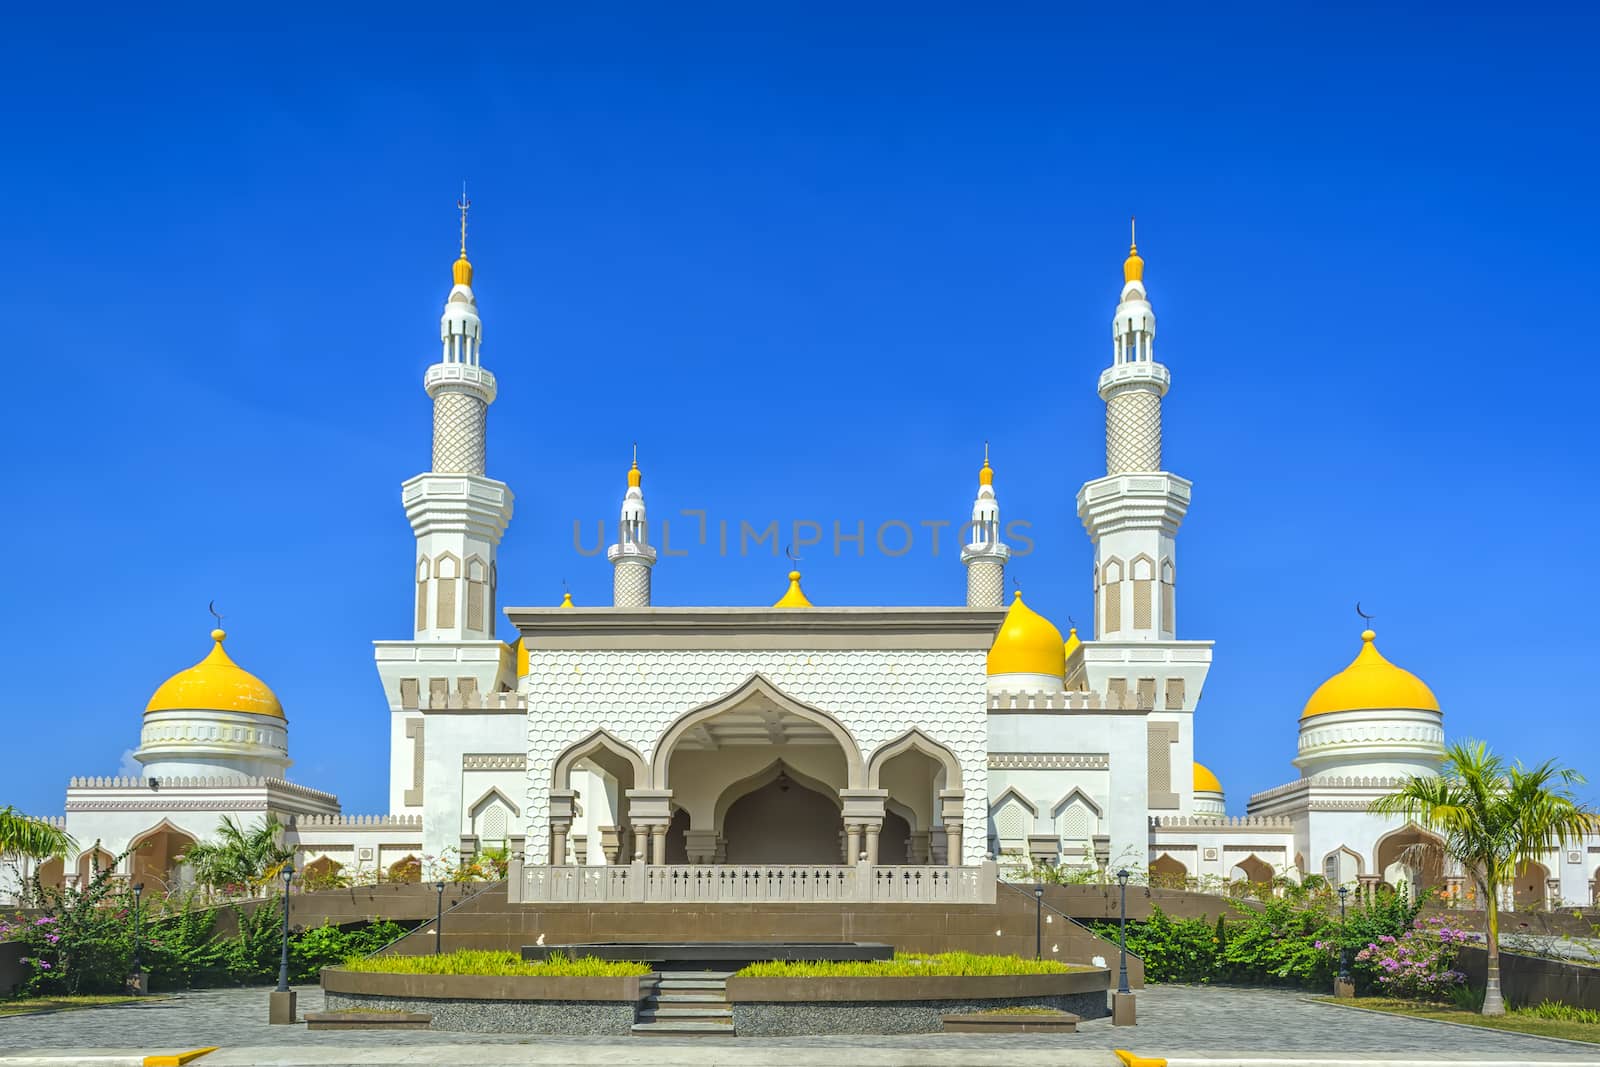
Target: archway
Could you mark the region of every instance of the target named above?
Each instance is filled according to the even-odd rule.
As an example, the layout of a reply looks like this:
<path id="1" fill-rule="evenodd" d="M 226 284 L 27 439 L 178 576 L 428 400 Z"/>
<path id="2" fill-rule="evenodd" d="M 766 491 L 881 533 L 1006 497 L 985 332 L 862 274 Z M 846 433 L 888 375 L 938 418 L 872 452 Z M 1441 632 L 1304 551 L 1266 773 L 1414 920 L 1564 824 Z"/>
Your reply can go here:
<path id="1" fill-rule="evenodd" d="M 552 803 L 551 861 L 561 866 L 577 858 L 576 838 L 584 838 L 586 865 L 627 863 L 634 852 L 627 794 L 630 790 L 648 788 L 651 772 L 641 753 L 602 728 L 568 747 L 554 763 L 551 784 L 553 800 L 558 793 L 564 797 L 564 810 L 558 815 Z"/>
<path id="2" fill-rule="evenodd" d="M 1168 854 L 1164 853 L 1149 865 L 1149 878 L 1151 886 L 1163 888 L 1184 889 L 1188 880 L 1188 871 L 1185 864 Z"/>
<path id="3" fill-rule="evenodd" d="M 911 863 L 911 844 L 912 826 L 905 817 L 894 811 L 886 811 L 880 832 L 878 843 L 878 863 L 890 865 L 903 865 Z"/>
<path id="4" fill-rule="evenodd" d="M 387 873 L 389 881 L 399 883 L 416 883 L 421 881 L 421 861 L 414 855 L 408 855 L 389 865 Z"/>
<path id="5" fill-rule="evenodd" d="M 115 862 L 115 857 L 96 842 L 92 848 L 79 855 L 76 864 L 76 871 L 80 885 L 86 885 L 100 873 L 111 869 Z"/>
<path id="6" fill-rule="evenodd" d="M 798 863 L 835 864 L 839 862 L 839 812 L 837 801 L 785 776 L 779 777 L 737 799 L 728 808 L 722 826 L 728 863 L 738 864 Z"/>
<path id="7" fill-rule="evenodd" d="M 1549 876 L 1548 869 L 1542 864 L 1530 861 L 1524 863 L 1518 870 L 1514 883 L 1513 903 L 1518 910 L 1544 910 L 1547 901 L 1546 890 Z"/>
<path id="8" fill-rule="evenodd" d="M 181 868 L 184 855 L 196 842 L 196 837 L 164 820 L 160 824 L 136 838 L 131 846 L 130 861 L 131 883 L 144 885 L 146 893 L 163 895 L 179 888 L 182 881 Z"/>
<path id="9" fill-rule="evenodd" d="M 687 862 L 708 862 L 721 855 L 728 863 L 841 863 L 842 791 L 856 787 L 863 775 L 856 743 L 830 715 L 792 700 L 757 675 L 729 696 L 685 714 L 668 729 L 652 758 L 652 772 L 657 798 L 670 793 L 670 804 L 688 820 L 682 834 Z M 763 822 L 768 840 L 757 844 L 747 836 L 756 822 Z M 795 808 L 787 814 L 780 810 L 786 801 Z"/>
<path id="10" fill-rule="evenodd" d="M 1238 861 L 1230 871 L 1230 890 L 1234 895 L 1259 894 L 1263 887 L 1270 886 L 1274 876 L 1274 871 L 1272 866 L 1252 853 L 1242 860 Z"/>
<path id="11" fill-rule="evenodd" d="M 65 885 L 65 862 L 62 857 L 58 856 L 44 861 L 36 869 L 35 876 L 40 888 L 50 890 L 62 890 Z"/>
<path id="12" fill-rule="evenodd" d="M 690 821 L 688 811 L 680 807 L 673 814 L 668 827 L 666 837 L 666 863 L 670 865 L 689 864 L 686 837 Z"/>
<path id="13" fill-rule="evenodd" d="M 1346 846 L 1342 846 L 1323 856 L 1321 873 L 1331 888 L 1357 885 L 1362 871 L 1362 861 L 1360 855 Z"/>
<path id="14" fill-rule="evenodd" d="M 338 888 L 341 880 L 340 875 L 344 865 L 328 856 L 321 856 L 304 865 L 301 876 L 302 888 L 311 891 Z"/>
<path id="15" fill-rule="evenodd" d="M 913 729 L 876 749 L 867 766 L 867 788 L 887 790 L 889 804 L 898 808 L 900 817 L 907 823 L 906 859 L 885 859 L 885 842 L 892 829 L 897 843 L 901 832 L 886 821 L 880 833 L 878 863 L 926 863 L 930 861 L 936 832 L 942 837 L 944 800 L 953 792 L 960 797 L 962 774 L 959 762 L 950 750 L 919 730 Z M 896 844 L 888 855 L 900 856 L 900 847 Z M 961 857 L 950 858 L 946 861 L 958 865 Z"/>
<path id="16" fill-rule="evenodd" d="M 1376 869 L 1385 883 L 1395 889 L 1404 882 L 1412 899 L 1419 899 L 1423 894 L 1444 888 L 1442 840 L 1412 823 L 1381 837 L 1374 851 Z"/>

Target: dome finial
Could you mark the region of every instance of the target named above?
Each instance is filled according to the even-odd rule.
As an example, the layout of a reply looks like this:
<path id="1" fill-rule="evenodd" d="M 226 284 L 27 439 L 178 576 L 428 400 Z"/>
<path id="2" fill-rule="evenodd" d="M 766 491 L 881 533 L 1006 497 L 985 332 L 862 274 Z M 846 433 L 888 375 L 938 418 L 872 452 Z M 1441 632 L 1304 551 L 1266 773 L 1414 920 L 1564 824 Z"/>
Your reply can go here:
<path id="1" fill-rule="evenodd" d="M 1130 216 L 1130 246 L 1129 253 L 1124 265 L 1125 283 L 1142 282 L 1142 277 L 1144 262 L 1138 253 L 1136 242 L 1136 216 Z"/>
<path id="2" fill-rule="evenodd" d="M 633 442 L 632 465 L 628 473 L 628 483 L 630 487 L 639 487 L 641 483 L 642 475 L 639 469 L 637 461 L 637 442 Z"/>
<path id="3" fill-rule="evenodd" d="M 472 203 L 467 195 L 466 182 L 463 180 L 463 188 L 461 196 L 457 203 L 460 214 L 460 247 L 459 256 L 453 268 L 454 281 L 456 285 L 471 286 L 473 268 L 467 257 L 466 245 L 468 221 L 468 212 Z"/>
<path id="4" fill-rule="evenodd" d="M 989 454 L 989 442 L 985 439 L 984 446 L 984 455 L 983 464 L 979 474 L 980 485 L 988 486 L 993 484 L 993 471 L 990 465 Z"/>

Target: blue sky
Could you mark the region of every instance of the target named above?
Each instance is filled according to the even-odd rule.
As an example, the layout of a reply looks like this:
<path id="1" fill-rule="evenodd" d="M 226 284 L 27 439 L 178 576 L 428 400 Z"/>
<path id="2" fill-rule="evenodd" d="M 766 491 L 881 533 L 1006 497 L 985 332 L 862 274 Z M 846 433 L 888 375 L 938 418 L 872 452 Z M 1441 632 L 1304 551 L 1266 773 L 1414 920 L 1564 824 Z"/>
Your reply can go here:
<path id="1" fill-rule="evenodd" d="M 1060 621 L 1090 618 L 1090 546 L 1074 513 L 1077 487 L 1103 472 L 1102 406 L 1096 396 L 1133 211 L 1173 387 L 1166 404 L 1166 466 L 1196 483 L 1179 544 L 1179 636 L 1216 639 L 1216 659 L 1197 718 L 1198 748 L 1241 812 L 1248 793 L 1292 779 L 1296 715 L 1312 688 L 1355 655 L 1362 599 L 1386 654 L 1433 685 L 1452 736 L 1477 736 L 1526 761 L 1558 756 L 1599 777 L 1594 708 L 1596 280 L 1594 21 L 1287 14 L 1189 19 L 1149 9 L 1106 20 L 935 7 L 808 6 L 544 14 L 516 24 L 479 10 L 386 28 L 325 18 L 284 32 L 165 31 L 150 23 L 16 24 L 7 63 L 4 255 L 10 351 L 5 604 L 0 623 L 11 730 L 0 802 L 57 813 L 67 775 L 115 772 L 158 682 L 204 655 L 215 597 L 238 661 L 274 686 L 290 714 L 295 779 L 337 791 L 350 812 L 386 805 L 385 713 L 369 642 L 409 636 L 412 545 L 397 486 L 429 463 L 429 405 L 421 388 L 456 247 L 454 197 L 468 178 L 485 358 L 502 388 L 490 417 L 490 470 L 518 495 L 500 562 L 503 603 L 607 602 L 610 568 L 573 550 L 573 521 L 615 520 L 630 443 L 638 440 L 653 520 L 704 508 L 712 522 L 866 524 L 866 555 L 807 549 L 806 588 L 818 604 L 959 603 L 965 578 L 947 541 L 934 557 L 920 522 L 965 517 L 986 438 L 1006 518 L 1028 521 L 1036 549 L 1012 568 L 1034 606 Z M 778 598 L 788 563 L 764 553 L 720 555 L 711 541 L 657 567 L 658 603 L 760 604 Z M 904 557 L 879 555 L 870 532 L 895 519 L 920 535 Z"/>

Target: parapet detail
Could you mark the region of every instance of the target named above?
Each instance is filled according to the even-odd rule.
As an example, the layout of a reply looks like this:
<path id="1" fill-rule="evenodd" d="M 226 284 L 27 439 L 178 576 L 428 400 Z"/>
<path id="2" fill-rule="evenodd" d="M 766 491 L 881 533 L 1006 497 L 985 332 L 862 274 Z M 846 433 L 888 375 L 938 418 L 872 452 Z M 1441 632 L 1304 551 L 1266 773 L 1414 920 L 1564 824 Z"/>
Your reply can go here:
<path id="1" fill-rule="evenodd" d="M 1149 818 L 1150 829 L 1177 830 L 1195 830 L 1200 831 L 1231 828 L 1245 828 L 1293 831 L 1293 820 L 1287 816 L 1217 816 L 1182 815 L 1178 816 L 1153 816 Z"/>
<path id="2" fill-rule="evenodd" d="M 192 776 L 154 777 L 155 787 L 150 786 L 151 778 L 119 776 L 76 776 L 69 779 L 69 789 L 138 789 L 153 792 L 190 789 L 197 790 L 264 788 L 297 796 L 337 804 L 336 795 L 274 777 Z"/>
<path id="3" fill-rule="evenodd" d="M 422 825 L 422 815 L 389 814 L 375 815 L 329 815 L 308 814 L 289 816 L 287 825 L 291 828 L 303 830 L 335 830 L 352 829 L 363 830 L 386 829 L 420 829 Z"/>

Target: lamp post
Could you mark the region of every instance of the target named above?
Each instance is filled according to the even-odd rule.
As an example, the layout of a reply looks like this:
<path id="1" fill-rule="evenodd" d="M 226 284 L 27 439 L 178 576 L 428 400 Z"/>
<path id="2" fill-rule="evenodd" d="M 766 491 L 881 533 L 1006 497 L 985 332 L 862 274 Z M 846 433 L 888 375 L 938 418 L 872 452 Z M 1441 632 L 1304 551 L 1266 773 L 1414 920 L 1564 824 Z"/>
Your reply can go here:
<path id="1" fill-rule="evenodd" d="M 441 954 L 442 934 L 442 898 L 445 887 L 443 880 L 436 883 L 437 899 L 435 930 L 435 955 Z"/>
<path id="2" fill-rule="evenodd" d="M 132 956 L 132 986 L 135 995 L 143 995 L 146 991 L 140 952 L 142 936 L 141 915 L 141 897 L 144 887 L 143 883 L 135 883 L 133 887 L 134 934 Z"/>
<path id="3" fill-rule="evenodd" d="M 289 893 L 294 871 L 291 863 L 286 863 L 282 871 L 283 887 L 283 915 L 280 964 L 277 992 L 284 993 L 289 992 L 289 935 L 290 905 Z"/>
<path id="4" fill-rule="evenodd" d="M 294 1024 L 296 1020 L 296 1008 L 297 994 L 289 988 L 289 948 L 290 890 L 294 873 L 292 858 L 284 864 L 281 872 L 283 891 L 283 908 L 280 965 L 277 988 L 269 995 L 269 1024 Z"/>
<path id="5" fill-rule="evenodd" d="M 1335 996 L 1353 996 L 1353 988 L 1349 968 L 1349 951 L 1346 932 L 1346 902 L 1350 891 L 1348 886 L 1342 885 L 1338 888 L 1340 912 L 1340 925 L 1339 929 L 1340 945 L 1339 969 L 1335 992 Z"/>
<path id="6" fill-rule="evenodd" d="M 1035 959 L 1042 959 L 1042 900 L 1044 893 L 1042 883 L 1036 883 L 1033 891 L 1036 903 L 1036 940 Z"/>
<path id="7" fill-rule="evenodd" d="M 1120 890 L 1119 923 L 1119 980 L 1117 992 L 1122 995 L 1131 993 L 1128 978 L 1126 944 L 1125 934 L 1126 930 L 1126 890 L 1130 873 L 1125 869 L 1119 869 L 1117 874 Z"/>

